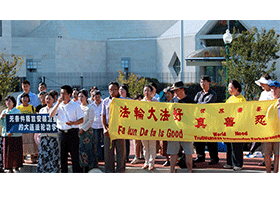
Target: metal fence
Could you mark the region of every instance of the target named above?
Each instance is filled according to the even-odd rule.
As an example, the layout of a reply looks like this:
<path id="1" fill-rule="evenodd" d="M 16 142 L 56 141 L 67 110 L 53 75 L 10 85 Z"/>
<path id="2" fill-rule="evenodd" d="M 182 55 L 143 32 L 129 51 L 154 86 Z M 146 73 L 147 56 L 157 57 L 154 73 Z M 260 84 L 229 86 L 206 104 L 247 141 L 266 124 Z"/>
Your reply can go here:
<path id="1" fill-rule="evenodd" d="M 73 87 L 89 89 L 93 86 L 97 86 L 101 90 L 107 90 L 109 82 L 117 79 L 119 75 L 118 71 L 113 73 L 97 72 L 90 72 L 86 73 L 74 72 L 67 72 L 63 73 L 55 72 L 48 73 L 28 73 L 26 79 L 30 81 L 31 85 L 31 91 L 38 92 L 38 86 L 40 82 L 44 81 L 47 85 L 49 91 L 53 89 L 59 91 L 62 85 L 69 85 Z M 178 81 L 180 78 L 169 73 L 134 73 L 139 77 L 144 77 L 157 78 L 159 82 L 170 83 L 174 83 L 174 81 Z M 188 72 L 184 74 L 184 83 L 193 83 L 197 82 L 200 75 L 194 72 Z"/>

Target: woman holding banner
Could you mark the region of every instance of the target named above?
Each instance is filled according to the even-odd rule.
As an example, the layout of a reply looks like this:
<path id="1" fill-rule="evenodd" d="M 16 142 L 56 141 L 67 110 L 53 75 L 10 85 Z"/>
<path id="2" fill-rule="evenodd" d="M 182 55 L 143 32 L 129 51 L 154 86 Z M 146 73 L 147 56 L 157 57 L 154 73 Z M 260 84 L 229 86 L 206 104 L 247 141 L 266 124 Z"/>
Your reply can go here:
<path id="1" fill-rule="evenodd" d="M 143 148 L 145 160 L 144 167 L 143 165 L 142 169 L 146 169 L 149 168 L 149 170 L 153 170 L 154 168 L 155 161 L 156 155 L 156 141 L 154 140 L 144 140 L 142 141 L 143 145 Z M 149 101 L 158 102 L 158 100 L 152 97 L 152 93 L 153 89 L 152 86 L 148 85 L 144 86 L 144 99 L 141 101 Z"/>
<path id="2" fill-rule="evenodd" d="M 243 143 L 225 143 L 227 146 L 227 164 L 223 167 L 226 169 L 232 169 L 235 171 L 241 170 L 243 166 Z M 228 90 L 231 95 L 227 101 L 225 102 L 228 103 L 232 103 L 245 102 L 246 100 L 242 94 L 241 93 L 242 89 L 241 85 L 238 81 L 234 80 L 231 80 L 228 86 Z"/>
<path id="3" fill-rule="evenodd" d="M 22 134 L 20 133 L 7 133 L 6 120 L 6 115 L 11 114 L 21 114 L 20 110 L 16 108 L 16 101 L 14 97 L 12 96 L 7 96 L 5 99 L 5 104 L 7 108 L 7 109 L 3 110 L 0 117 L 0 124 L 2 127 L 2 136 L 4 140 L 3 143 L 3 159 L 4 169 L 8 169 L 9 173 L 13 173 L 13 166 L 15 169 L 15 173 L 19 173 L 19 167 L 22 167 L 23 159 L 23 149 Z"/>
<path id="4" fill-rule="evenodd" d="M 57 133 L 42 133 L 41 136 L 38 159 L 37 169 L 36 173 L 58 173 L 60 168 L 59 163 L 59 153 L 60 153 Z M 47 106 L 44 107 L 40 109 L 39 114 L 48 114 L 53 107 L 54 100 L 55 98 L 53 94 L 53 93 L 47 93 L 45 98 Z"/>

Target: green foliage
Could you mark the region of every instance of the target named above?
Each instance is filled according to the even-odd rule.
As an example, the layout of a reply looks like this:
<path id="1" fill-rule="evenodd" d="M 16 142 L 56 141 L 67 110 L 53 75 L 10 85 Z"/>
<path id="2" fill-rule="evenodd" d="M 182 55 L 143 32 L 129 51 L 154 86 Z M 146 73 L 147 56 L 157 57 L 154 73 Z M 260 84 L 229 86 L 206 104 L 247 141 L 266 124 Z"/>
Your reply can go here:
<path id="1" fill-rule="evenodd" d="M 19 66 L 21 66 L 23 62 L 23 59 L 19 57 L 14 56 L 11 56 L 11 62 L 9 59 L 5 58 L 3 52 L 0 57 L 0 94 L 4 97 L 6 97 L 7 96 L 9 92 L 13 92 L 15 88 L 18 83 L 18 80 L 15 76 Z"/>
<path id="2" fill-rule="evenodd" d="M 137 93 L 143 94 L 143 90 L 144 86 L 148 84 L 149 83 L 147 79 L 145 78 L 139 78 L 133 73 L 129 73 L 129 75 L 127 79 L 125 73 L 124 73 L 119 70 L 118 69 L 119 75 L 119 76 L 116 81 L 119 82 L 120 86 L 122 84 L 127 84 L 129 88 L 129 92 L 132 99 Z"/>
<path id="3" fill-rule="evenodd" d="M 275 67 L 276 61 L 279 57 L 277 54 L 280 48 L 280 44 L 278 41 L 279 35 L 275 33 L 274 29 L 267 31 L 263 29 L 260 33 L 256 28 L 252 28 L 254 29 L 239 34 L 234 30 L 233 36 L 233 40 L 230 48 L 229 61 L 223 63 L 223 72 L 221 72 L 225 82 L 226 82 L 224 73 L 227 65 L 228 80 L 232 80 L 234 79 L 240 82 L 244 91 L 244 95 L 247 100 L 252 100 L 257 99 L 261 91 L 261 87 L 260 87 L 255 84 L 255 80 L 257 80 L 263 75 L 267 73 L 271 75 L 275 81 L 275 74 L 273 73 L 276 69 Z"/>

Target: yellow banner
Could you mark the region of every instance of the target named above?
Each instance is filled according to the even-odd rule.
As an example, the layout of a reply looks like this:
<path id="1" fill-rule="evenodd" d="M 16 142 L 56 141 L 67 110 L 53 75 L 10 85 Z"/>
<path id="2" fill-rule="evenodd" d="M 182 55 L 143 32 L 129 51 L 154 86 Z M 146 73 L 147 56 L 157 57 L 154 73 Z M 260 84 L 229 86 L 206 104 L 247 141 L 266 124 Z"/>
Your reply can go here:
<path id="1" fill-rule="evenodd" d="M 149 102 L 114 98 L 110 106 L 109 131 L 111 140 L 120 139 L 151 140 L 182 141 L 220 142 L 280 142 L 279 130 L 280 126 L 278 114 L 278 110 L 276 104 L 277 100 L 265 101 L 255 101 L 236 103 L 193 104 L 173 103 Z"/>

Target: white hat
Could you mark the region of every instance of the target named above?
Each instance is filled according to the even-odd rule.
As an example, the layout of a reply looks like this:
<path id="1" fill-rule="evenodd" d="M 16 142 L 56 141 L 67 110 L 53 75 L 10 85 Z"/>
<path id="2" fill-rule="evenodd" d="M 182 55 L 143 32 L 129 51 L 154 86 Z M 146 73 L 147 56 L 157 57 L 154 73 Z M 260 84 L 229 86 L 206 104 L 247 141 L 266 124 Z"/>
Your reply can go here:
<path id="1" fill-rule="evenodd" d="M 262 76 L 259 80 L 255 81 L 256 84 L 260 86 L 261 86 L 260 83 L 267 84 L 268 85 L 271 81 L 271 79 L 268 80 L 263 77 Z"/>

